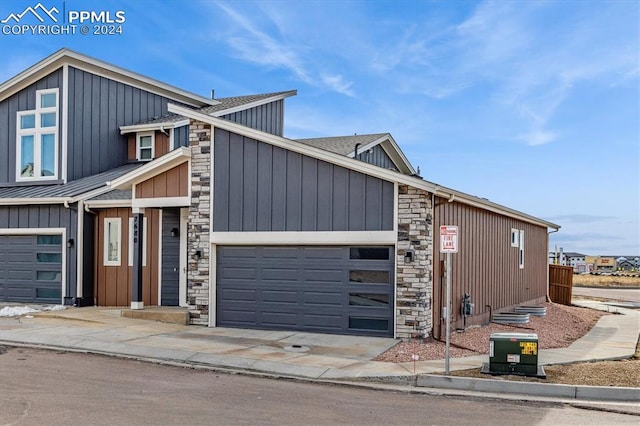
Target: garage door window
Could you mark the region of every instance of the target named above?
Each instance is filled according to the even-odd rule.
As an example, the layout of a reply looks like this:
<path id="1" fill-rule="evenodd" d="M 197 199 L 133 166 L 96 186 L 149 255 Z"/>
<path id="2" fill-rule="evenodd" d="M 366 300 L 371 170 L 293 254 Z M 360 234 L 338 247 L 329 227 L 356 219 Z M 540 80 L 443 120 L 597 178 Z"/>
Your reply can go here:
<path id="1" fill-rule="evenodd" d="M 38 263 L 48 263 L 61 264 L 62 262 L 62 257 L 61 253 L 37 253 L 36 258 Z"/>
<path id="2" fill-rule="evenodd" d="M 60 235 L 40 235 L 38 236 L 37 237 L 37 245 L 61 245 L 62 241 L 62 236 Z"/>
<path id="3" fill-rule="evenodd" d="M 355 283 L 361 283 L 384 284 L 390 284 L 390 278 L 389 271 L 383 271 L 361 270 L 349 270 L 349 278 L 350 282 Z"/>
<path id="4" fill-rule="evenodd" d="M 356 293 L 349 293 L 349 305 L 354 306 L 387 307 L 389 304 L 389 294 L 378 294 Z"/>
<path id="5" fill-rule="evenodd" d="M 350 317 L 349 320 L 349 329 L 371 330 L 375 330 L 384 331 L 388 330 L 389 325 L 389 321 L 385 319 L 368 318 L 364 318 Z"/>
<path id="6" fill-rule="evenodd" d="M 36 280 L 39 281 L 60 281 L 61 279 L 61 272 L 59 271 L 37 271 L 36 274 Z"/>
<path id="7" fill-rule="evenodd" d="M 351 247 L 350 250 L 350 259 L 355 260 L 389 260 L 390 252 L 389 248 L 383 247 Z"/>

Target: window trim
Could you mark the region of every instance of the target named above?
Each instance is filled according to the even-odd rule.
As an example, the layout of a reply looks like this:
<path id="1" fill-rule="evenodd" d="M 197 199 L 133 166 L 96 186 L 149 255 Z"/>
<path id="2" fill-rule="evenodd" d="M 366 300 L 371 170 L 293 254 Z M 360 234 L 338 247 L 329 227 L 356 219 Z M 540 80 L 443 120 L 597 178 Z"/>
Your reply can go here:
<path id="1" fill-rule="evenodd" d="M 128 245 L 129 243 L 128 258 L 128 266 L 133 266 L 134 249 L 133 238 L 133 226 L 134 218 L 130 216 L 129 221 L 129 238 Z M 145 267 L 147 266 L 147 217 L 143 217 L 143 259 L 142 266 Z"/>
<path id="2" fill-rule="evenodd" d="M 525 261 L 524 256 L 525 255 L 524 248 L 524 230 L 519 230 L 519 246 L 518 255 L 519 265 L 519 269 L 524 269 L 525 265 Z"/>
<path id="3" fill-rule="evenodd" d="M 103 253 L 103 266 L 121 266 L 122 244 L 122 222 L 121 218 L 107 217 L 109 218 L 104 218 L 104 230 Z M 118 237 L 117 260 L 109 260 L 109 253 L 108 249 L 109 245 L 109 224 L 117 224 L 118 228 L 117 237 Z"/>
<path id="4" fill-rule="evenodd" d="M 150 131 L 146 132 L 140 132 L 136 133 L 136 160 L 145 162 L 153 160 L 155 157 L 155 131 Z M 141 147 L 140 144 L 141 138 L 146 137 L 151 136 L 151 147 Z M 141 149 L 146 149 L 144 150 L 151 149 L 151 158 L 147 159 L 142 159 L 141 153 Z"/>
<path id="5" fill-rule="evenodd" d="M 59 108 L 60 100 L 58 88 L 36 90 L 36 108 L 32 110 L 16 111 L 16 168 L 15 172 L 16 178 L 16 182 L 30 182 L 58 180 L 59 156 Z M 50 176 L 41 176 L 42 170 L 42 135 L 54 134 L 54 157 L 53 174 Z M 33 160 L 34 176 L 26 177 L 21 175 L 22 151 L 22 136 L 33 136 L 34 140 L 33 153 Z M 41 96 L 52 93 L 56 95 L 56 105 L 52 107 L 41 107 Z M 35 127 L 28 129 L 21 129 L 21 118 L 27 115 L 35 115 Z M 41 127 L 43 114 L 55 113 L 55 126 L 47 127 Z"/>
<path id="6" fill-rule="evenodd" d="M 519 247 L 519 230 L 515 228 L 511 228 L 511 247 Z"/>

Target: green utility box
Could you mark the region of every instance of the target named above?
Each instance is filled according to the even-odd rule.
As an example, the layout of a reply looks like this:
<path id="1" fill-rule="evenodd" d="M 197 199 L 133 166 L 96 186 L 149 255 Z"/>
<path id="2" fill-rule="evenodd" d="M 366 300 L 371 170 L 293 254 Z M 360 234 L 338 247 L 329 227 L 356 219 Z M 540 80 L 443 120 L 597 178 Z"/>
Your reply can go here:
<path id="1" fill-rule="evenodd" d="M 489 360 L 488 371 L 482 371 L 491 374 L 510 374 L 541 377 L 547 377 L 542 368 L 538 366 L 538 338 L 537 334 L 531 333 L 492 333 L 490 336 Z M 485 365 L 482 370 L 486 370 Z"/>

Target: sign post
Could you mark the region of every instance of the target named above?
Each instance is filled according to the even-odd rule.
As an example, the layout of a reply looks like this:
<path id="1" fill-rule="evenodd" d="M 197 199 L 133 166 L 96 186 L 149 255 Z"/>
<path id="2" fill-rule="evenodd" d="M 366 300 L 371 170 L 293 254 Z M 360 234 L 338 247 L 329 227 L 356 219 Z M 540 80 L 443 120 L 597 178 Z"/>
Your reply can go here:
<path id="1" fill-rule="evenodd" d="M 451 326 L 450 322 L 451 312 L 451 278 L 452 274 L 451 269 L 451 253 L 458 253 L 458 227 L 453 225 L 444 225 L 440 227 L 440 253 L 446 253 L 446 302 L 444 313 L 446 320 L 445 360 L 445 375 L 450 376 L 450 330 Z"/>

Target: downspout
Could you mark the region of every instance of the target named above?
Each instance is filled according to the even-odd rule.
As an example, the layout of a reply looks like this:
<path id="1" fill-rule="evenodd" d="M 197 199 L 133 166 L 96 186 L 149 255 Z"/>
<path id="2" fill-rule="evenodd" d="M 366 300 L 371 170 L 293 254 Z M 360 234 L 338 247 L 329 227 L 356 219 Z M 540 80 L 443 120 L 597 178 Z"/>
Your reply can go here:
<path id="1" fill-rule="evenodd" d="M 76 279 L 77 283 L 75 306 L 79 306 L 78 299 L 83 299 L 83 264 L 84 244 L 83 240 L 84 234 L 84 204 L 83 200 L 79 200 L 78 203 L 77 216 L 78 214 L 77 223 L 76 253 L 77 273 Z"/>
<path id="2" fill-rule="evenodd" d="M 548 253 L 549 249 L 548 244 L 547 247 L 546 254 L 547 260 L 547 264 L 546 285 L 546 301 L 548 302 L 552 302 L 550 297 L 549 290 L 550 286 L 549 277 Z M 549 243 L 549 236 L 551 233 L 555 233 L 559 231 L 559 228 L 548 232 L 548 235 L 547 244 Z"/>

